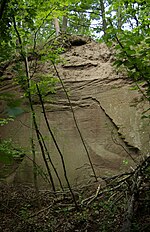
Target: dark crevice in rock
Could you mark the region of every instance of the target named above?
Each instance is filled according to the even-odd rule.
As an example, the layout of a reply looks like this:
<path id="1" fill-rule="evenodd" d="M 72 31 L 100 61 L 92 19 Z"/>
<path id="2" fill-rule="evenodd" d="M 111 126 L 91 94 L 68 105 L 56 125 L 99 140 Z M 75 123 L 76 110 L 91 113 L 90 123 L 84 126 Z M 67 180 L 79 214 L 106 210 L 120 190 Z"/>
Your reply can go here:
<path id="1" fill-rule="evenodd" d="M 95 67 L 99 64 L 94 63 L 96 64 L 92 63 L 88 62 L 90 63 L 80 64 L 78 64 L 74 65 L 76 64 L 72 65 L 63 65 L 63 68 L 66 69 L 75 69 L 73 70 L 77 69 L 81 69 L 93 67 Z"/>
<path id="2" fill-rule="evenodd" d="M 73 46 L 81 46 L 87 43 L 87 42 L 83 40 L 80 38 L 76 39 L 75 39 L 71 41 L 70 40 L 70 44 Z"/>
<path id="3" fill-rule="evenodd" d="M 86 44 L 90 42 L 91 42 L 91 38 L 87 36 L 74 35 L 70 35 L 69 37 L 68 35 L 66 42 L 69 42 L 71 46 L 81 46 Z"/>
<path id="4" fill-rule="evenodd" d="M 45 108 L 47 112 L 54 111 L 59 109 L 59 111 L 65 111 L 63 110 L 71 111 L 70 106 L 70 105 L 67 101 L 67 100 L 65 101 L 60 101 L 46 102 L 45 100 L 46 106 L 45 104 Z M 81 101 L 75 100 L 76 101 L 71 101 L 71 104 L 73 108 L 77 107 L 84 108 L 90 107 L 90 104 L 88 103 L 82 103 Z"/>

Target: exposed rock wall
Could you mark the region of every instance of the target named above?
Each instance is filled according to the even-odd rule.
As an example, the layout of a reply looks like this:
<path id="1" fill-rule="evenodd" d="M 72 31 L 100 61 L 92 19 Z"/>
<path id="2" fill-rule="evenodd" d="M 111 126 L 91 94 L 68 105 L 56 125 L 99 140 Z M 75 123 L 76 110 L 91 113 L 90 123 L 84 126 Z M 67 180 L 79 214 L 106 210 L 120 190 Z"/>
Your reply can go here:
<path id="1" fill-rule="evenodd" d="M 149 153 L 150 142 L 149 141 L 149 127 L 147 119 L 141 119 L 141 114 L 147 107 L 147 103 L 142 100 L 142 95 L 136 91 L 131 90 L 132 83 L 123 75 L 116 73 L 112 66 L 112 55 L 108 48 L 103 44 L 98 44 L 94 42 L 90 42 L 81 46 L 75 46 L 61 56 L 65 62 L 57 66 L 58 72 L 64 83 L 65 88 L 69 96 L 74 112 L 76 120 L 91 158 L 98 177 L 109 175 L 121 172 L 135 165 L 133 159 L 136 160 L 143 154 L 145 155 Z M 75 124 L 71 109 L 66 96 L 63 90 L 61 83 L 57 84 L 57 93 L 53 96 L 48 96 L 45 105 L 48 119 L 61 150 L 64 156 L 68 176 L 71 183 L 75 184 L 86 183 L 93 179 L 93 175 L 86 152 Z M 18 143 L 25 147 L 30 156 L 30 133 L 31 119 L 30 113 L 25 113 L 14 121 L 5 126 L 2 135 L 4 137 L 10 136 Z M 52 140 L 49 136 L 44 120 L 42 111 L 40 106 L 36 105 L 36 110 L 38 117 L 38 122 L 46 140 L 51 155 L 55 165 L 64 183 L 65 181 L 60 158 Z M 22 182 L 32 183 L 33 179 L 32 166 L 32 162 L 27 158 L 25 158 L 15 174 L 15 182 Z M 42 67 L 44 73 L 55 72 L 49 64 L 45 63 Z M 38 149 L 36 158 L 38 165 L 43 166 L 43 161 L 41 156 L 40 149 Z M 44 185 L 43 181 L 39 176 L 39 182 L 41 186 Z"/>

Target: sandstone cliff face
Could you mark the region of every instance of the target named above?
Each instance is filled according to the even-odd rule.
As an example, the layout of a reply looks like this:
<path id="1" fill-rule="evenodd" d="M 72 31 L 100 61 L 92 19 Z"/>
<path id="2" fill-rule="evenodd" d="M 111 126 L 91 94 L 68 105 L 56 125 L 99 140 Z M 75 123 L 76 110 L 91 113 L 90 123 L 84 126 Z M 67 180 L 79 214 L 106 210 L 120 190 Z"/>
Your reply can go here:
<path id="1" fill-rule="evenodd" d="M 148 107 L 146 102 L 142 99 L 142 95 L 136 91 L 131 90 L 132 84 L 124 75 L 116 73 L 112 66 L 112 55 L 108 48 L 103 44 L 98 44 L 92 41 L 81 46 L 74 46 L 68 51 L 62 55 L 63 60 L 63 64 L 59 64 L 57 67 L 59 74 L 63 81 L 66 90 L 69 96 L 74 113 L 76 121 L 82 135 L 98 177 L 119 173 L 135 165 L 133 160 L 138 160 L 141 155 L 148 155 L 150 146 L 149 137 L 149 125 L 147 119 L 141 119 L 142 112 Z M 87 157 L 87 153 L 83 144 L 75 123 L 71 109 L 66 96 L 63 90 L 61 83 L 58 83 L 56 95 L 48 96 L 45 105 L 48 119 L 64 157 L 68 176 L 72 184 L 77 184 L 86 183 L 93 180 L 93 174 Z M 29 146 L 30 142 L 30 113 L 24 113 L 8 125 L 4 127 L 2 135 L 4 137 L 10 136 L 18 143 L 25 147 L 29 155 L 30 150 Z M 52 140 L 49 136 L 43 117 L 41 108 L 37 103 L 36 108 L 38 118 L 38 122 L 43 133 L 46 137 L 47 144 L 54 163 L 64 183 L 65 181 L 60 158 Z M 32 162 L 27 158 L 25 158 L 15 173 L 14 179 L 16 183 L 23 181 L 31 184 L 33 180 L 32 167 Z M 39 148 L 37 151 L 36 162 L 43 167 L 43 162 Z M 42 68 L 43 72 L 47 73 L 54 72 L 49 64 L 44 64 Z M 39 184 L 44 185 L 43 181 L 39 176 Z"/>

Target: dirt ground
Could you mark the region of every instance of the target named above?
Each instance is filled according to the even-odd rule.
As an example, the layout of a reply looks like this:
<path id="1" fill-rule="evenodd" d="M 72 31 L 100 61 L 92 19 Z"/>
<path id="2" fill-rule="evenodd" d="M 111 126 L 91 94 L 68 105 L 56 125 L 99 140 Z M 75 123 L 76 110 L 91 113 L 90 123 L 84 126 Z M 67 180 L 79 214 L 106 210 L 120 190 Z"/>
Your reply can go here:
<path id="1" fill-rule="evenodd" d="M 126 184 L 118 181 L 118 183 L 110 182 L 105 188 L 101 189 L 99 187 L 96 183 L 76 189 L 73 189 L 73 191 L 78 208 L 76 208 L 71 195 L 67 189 L 63 192 L 58 191 L 54 193 L 48 190 L 41 190 L 37 192 L 32 188 L 28 186 L 10 186 L 0 183 L 0 231 L 5 232 L 73 232 L 114 232 L 123 232 L 126 230 L 121 230 L 127 213 L 127 208 L 129 197 L 129 191 L 127 191 Z M 147 232 L 150 225 L 150 215 L 149 194 L 150 192 L 148 179 L 144 184 L 139 193 L 138 199 L 135 203 L 132 217 L 132 221 L 130 229 L 131 232 Z"/>

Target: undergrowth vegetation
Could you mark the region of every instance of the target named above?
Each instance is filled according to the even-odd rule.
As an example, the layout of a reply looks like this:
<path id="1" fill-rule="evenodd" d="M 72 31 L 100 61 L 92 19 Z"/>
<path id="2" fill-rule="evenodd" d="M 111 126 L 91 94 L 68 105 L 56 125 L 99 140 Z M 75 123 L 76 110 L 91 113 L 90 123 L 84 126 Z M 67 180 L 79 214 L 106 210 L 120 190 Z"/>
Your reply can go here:
<path id="1" fill-rule="evenodd" d="M 26 231 L 31 232 L 33 231 L 38 232 L 51 232 L 55 231 L 62 232 L 80 231 L 87 232 L 106 232 L 110 231 L 117 232 L 122 231 L 143 232 L 147 232 L 149 228 L 150 214 L 149 202 L 150 200 L 150 191 L 149 187 L 150 183 L 149 177 L 150 173 L 149 165 L 150 163 L 150 159 L 148 158 L 140 164 L 135 171 L 128 173 L 111 177 L 104 180 L 103 187 L 101 185 L 101 180 L 99 183 L 95 183 L 75 189 L 73 189 L 78 206 L 78 210 L 76 209 L 70 193 L 66 189 L 64 192 L 58 191 L 54 193 L 48 190 L 40 190 L 37 196 L 34 189 L 28 186 L 8 186 L 1 184 L 0 199 L 1 204 L 0 211 L 0 218 L 1 222 L 0 229 L 5 232 L 13 231 L 18 232 Z"/>

